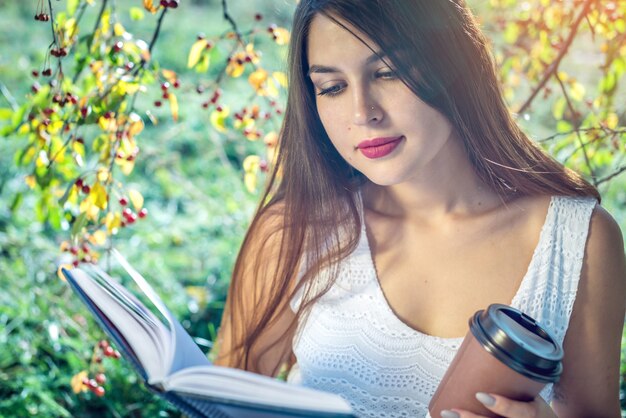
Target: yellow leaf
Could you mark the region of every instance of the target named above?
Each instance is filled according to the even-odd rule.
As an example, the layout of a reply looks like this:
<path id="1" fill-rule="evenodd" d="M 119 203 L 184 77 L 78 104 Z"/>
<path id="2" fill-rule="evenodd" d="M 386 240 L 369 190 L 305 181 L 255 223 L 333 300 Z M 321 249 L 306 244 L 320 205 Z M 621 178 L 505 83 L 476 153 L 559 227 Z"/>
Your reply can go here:
<path id="1" fill-rule="evenodd" d="M 263 85 L 267 79 L 268 75 L 267 71 L 261 68 L 260 68 L 255 71 L 249 75 L 248 80 L 257 93 L 262 89 Z"/>
<path id="2" fill-rule="evenodd" d="M 34 189 L 36 185 L 36 180 L 34 176 L 33 175 L 29 175 L 25 177 L 25 182 L 29 188 Z"/>
<path id="3" fill-rule="evenodd" d="M 143 5 L 146 10 L 154 14 L 158 9 L 158 7 L 155 7 L 153 3 L 153 0 L 143 0 Z"/>
<path id="4" fill-rule="evenodd" d="M 172 115 L 174 121 L 178 121 L 179 113 L 179 108 L 177 98 L 175 94 L 171 93 L 169 93 L 168 98 L 169 98 L 170 108 Z"/>
<path id="5" fill-rule="evenodd" d="M 571 88 L 571 98 L 576 101 L 581 102 L 584 98 L 585 92 L 585 88 L 582 84 L 578 82 L 574 82 Z"/>
<path id="6" fill-rule="evenodd" d="M 94 205 L 101 209 L 106 209 L 107 203 L 107 193 L 105 189 L 100 182 L 96 182 L 93 186 L 90 192 L 90 198 L 93 198 Z"/>
<path id="7" fill-rule="evenodd" d="M 126 33 L 125 29 L 121 23 L 117 22 L 114 26 L 114 32 L 115 36 L 121 36 L 125 34 L 123 33 Z"/>
<path id="8" fill-rule="evenodd" d="M 142 208 L 144 203 L 144 199 L 141 193 L 136 190 L 132 189 L 131 189 L 129 190 L 128 191 L 128 195 L 130 200 L 134 207 L 137 211 L 141 209 Z"/>
<path id="9" fill-rule="evenodd" d="M 280 45 L 285 45 L 289 42 L 290 36 L 290 34 L 288 30 L 284 28 L 280 27 L 279 27 L 273 30 L 273 32 L 274 38 L 277 44 Z"/>
<path id="10" fill-rule="evenodd" d="M 95 206 L 91 198 L 87 198 L 80 203 L 79 208 L 80 213 L 85 213 L 88 220 L 96 221 L 100 210 L 97 206 Z"/>
<path id="11" fill-rule="evenodd" d="M 49 159 L 47 154 L 45 150 L 40 150 L 38 157 L 35 164 L 38 168 L 47 166 L 49 163 Z"/>
<path id="12" fill-rule="evenodd" d="M 245 70 L 245 66 L 241 63 L 240 63 L 236 60 L 232 60 L 227 66 L 226 70 L 227 74 L 234 78 L 238 78 L 239 77 L 243 74 Z"/>
<path id="13" fill-rule="evenodd" d="M 72 391 L 76 394 L 87 391 L 88 390 L 87 385 L 83 385 L 83 380 L 88 378 L 88 374 L 87 371 L 83 370 L 72 377 L 71 382 Z"/>
<path id="14" fill-rule="evenodd" d="M 53 121 L 48 125 L 47 129 L 48 133 L 53 134 L 53 135 L 57 133 L 62 129 L 64 125 L 64 121 L 60 120 L 55 120 L 57 121 Z"/>
<path id="15" fill-rule="evenodd" d="M 105 220 L 105 225 L 107 229 L 107 231 L 111 234 L 116 234 L 118 230 L 121 225 L 121 216 L 119 212 L 113 213 L 109 212 L 106 217 Z"/>
<path id="16" fill-rule="evenodd" d="M 105 118 L 104 116 L 100 116 L 98 120 L 98 123 L 101 129 L 105 131 L 112 132 L 117 130 L 117 121 L 115 117 L 113 117 Z"/>
<path id="17" fill-rule="evenodd" d="M 170 84 L 174 84 L 174 83 L 178 78 L 176 72 L 167 69 L 163 69 L 162 72 L 162 74 Z"/>
<path id="18" fill-rule="evenodd" d="M 97 178 L 99 182 L 105 183 L 109 180 L 110 174 L 107 168 L 100 168 L 97 173 Z"/>
<path id="19" fill-rule="evenodd" d="M 134 136 L 141 132 L 144 128 L 144 126 L 145 126 L 143 121 L 139 115 L 133 112 L 129 115 L 130 122 L 128 130 L 128 136 L 132 138 Z"/>
<path id="20" fill-rule="evenodd" d="M 619 119 L 617 114 L 613 112 L 611 112 L 607 117 L 605 122 L 607 127 L 610 129 L 615 129 L 617 128 L 619 123 Z"/>
<path id="21" fill-rule="evenodd" d="M 221 112 L 217 110 L 213 111 L 210 116 L 210 121 L 213 127 L 219 132 L 225 133 L 227 131 L 226 126 L 226 118 L 229 113 L 229 107 L 224 106 Z"/>
<path id="22" fill-rule="evenodd" d="M 187 67 L 190 68 L 194 67 L 198 62 L 202 54 L 202 52 L 206 50 L 207 43 L 208 43 L 206 39 L 200 39 L 195 42 L 192 46 L 189 53 Z"/>
<path id="23" fill-rule="evenodd" d="M 259 166 L 260 161 L 260 157 L 256 155 L 248 155 L 244 160 L 242 165 L 245 172 L 248 173 L 256 172 Z"/>
<path id="24" fill-rule="evenodd" d="M 287 88 L 288 84 L 288 80 L 286 74 L 283 72 L 273 72 L 272 76 L 283 88 Z"/>
<path id="25" fill-rule="evenodd" d="M 105 244 L 106 242 L 107 237 L 106 233 L 102 230 L 98 230 L 92 234 L 88 237 L 90 243 L 93 245 L 97 246 L 101 246 Z"/>
<path id="26" fill-rule="evenodd" d="M 252 193 L 256 190 L 257 182 L 257 177 L 256 173 L 245 173 L 244 176 L 244 183 L 247 190 L 251 193 Z"/>
<path id="27" fill-rule="evenodd" d="M 278 134 L 274 131 L 272 131 L 267 134 L 266 134 L 264 138 L 264 142 L 266 146 L 272 148 L 276 146 L 278 142 Z"/>

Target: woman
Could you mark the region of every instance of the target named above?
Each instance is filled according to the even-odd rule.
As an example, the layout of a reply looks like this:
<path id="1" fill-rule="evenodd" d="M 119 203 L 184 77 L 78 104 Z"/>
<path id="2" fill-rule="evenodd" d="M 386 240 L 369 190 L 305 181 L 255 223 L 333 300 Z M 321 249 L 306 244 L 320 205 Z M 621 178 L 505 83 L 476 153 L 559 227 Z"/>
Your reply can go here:
<path id="1" fill-rule="evenodd" d="M 219 340 L 218 363 L 275 376 L 284 364 L 290 368 L 289 381 L 342 394 L 361 416 L 426 416 L 429 401 L 466 332 L 468 317 L 492 303 L 510 304 L 538 319 L 564 344 L 564 372 L 558 385 L 548 387 L 532 402 L 517 402 L 492 393 L 476 395 L 493 412 L 508 417 L 619 417 L 618 387 L 620 345 L 625 306 L 625 265 L 621 233 L 614 220 L 598 205 L 599 193 L 582 178 L 547 156 L 519 130 L 504 105 L 487 45 L 463 0 L 301 0 L 295 14 L 290 50 L 290 86 L 278 157 L 267 189 L 237 258 Z M 475 417 L 465 410 L 445 411 L 444 417 Z"/>

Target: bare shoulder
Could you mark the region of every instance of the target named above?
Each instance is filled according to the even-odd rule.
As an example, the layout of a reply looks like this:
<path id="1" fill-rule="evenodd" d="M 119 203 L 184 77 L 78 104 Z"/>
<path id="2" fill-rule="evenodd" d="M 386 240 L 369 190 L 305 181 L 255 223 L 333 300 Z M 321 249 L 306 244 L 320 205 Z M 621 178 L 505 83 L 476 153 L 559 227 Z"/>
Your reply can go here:
<path id="1" fill-rule="evenodd" d="M 622 234 L 617 223 L 611 215 L 600 205 L 596 205 L 592 214 L 577 294 L 564 343 L 564 368 L 561 382 L 555 386 L 554 408 L 560 416 L 575 417 L 589 416 L 604 417 L 619 416 L 620 407 L 619 398 L 619 376 L 621 343 L 626 305 L 626 263 Z"/>

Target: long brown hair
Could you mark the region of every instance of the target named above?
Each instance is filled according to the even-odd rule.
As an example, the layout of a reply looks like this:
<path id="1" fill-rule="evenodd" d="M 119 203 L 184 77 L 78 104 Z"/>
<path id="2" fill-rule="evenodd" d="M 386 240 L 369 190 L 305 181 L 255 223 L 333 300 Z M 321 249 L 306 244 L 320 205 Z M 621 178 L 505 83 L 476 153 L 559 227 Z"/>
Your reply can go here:
<path id="1" fill-rule="evenodd" d="M 423 101 L 446 116 L 458 133 L 478 176 L 499 195 L 567 195 L 592 196 L 600 200 L 597 190 L 580 176 L 551 158 L 519 129 L 503 100 L 493 61 L 484 38 L 464 0 L 301 0 L 294 15 L 289 57 L 289 89 L 286 110 L 278 146 L 279 152 L 260 204 L 245 238 L 234 268 L 223 323 L 228 325 L 229 366 L 255 371 L 259 370 L 258 358 L 250 355 L 263 332 L 284 310 L 296 292 L 304 292 L 303 300 L 289 329 L 277 337 L 274 345 L 284 351 L 278 356 L 282 362 L 291 358 L 290 343 L 299 320 L 303 319 L 309 307 L 332 285 L 336 264 L 354 250 L 360 238 L 361 222 L 355 192 L 367 180 L 338 154 L 326 133 L 317 112 L 313 86 L 307 75 L 307 36 L 312 19 L 318 14 L 323 14 L 348 30 L 346 23 L 368 37 L 383 51 L 403 82 Z M 254 243 L 260 233 L 266 234 L 280 231 L 280 249 L 272 251 L 276 266 L 260 283 L 265 247 Z M 263 228 L 263 221 L 278 207 L 280 221 L 272 232 Z M 255 300 L 255 307 L 250 306 L 249 292 L 256 292 L 263 300 Z M 331 280 L 320 283 L 319 272 L 329 270 Z M 300 278 L 296 283 L 293 276 L 300 270 Z M 274 374 L 281 364 L 274 364 Z"/>

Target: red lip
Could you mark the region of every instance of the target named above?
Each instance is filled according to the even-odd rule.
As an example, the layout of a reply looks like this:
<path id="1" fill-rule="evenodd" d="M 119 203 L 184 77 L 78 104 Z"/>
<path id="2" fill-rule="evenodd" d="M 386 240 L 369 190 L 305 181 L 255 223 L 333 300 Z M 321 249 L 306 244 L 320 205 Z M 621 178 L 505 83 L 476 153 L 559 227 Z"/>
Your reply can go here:
<path id="1" fill-rule="evenodd" d="M 374 139 L 362 141 L 357 147 L 365 157 L 372 159 L 379 158 L 383 157 L 391 153 L 400 143 L 404 136 L 399 136 L 397 137 L 375 138 Z"/>

